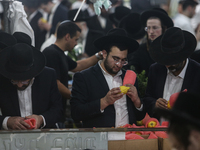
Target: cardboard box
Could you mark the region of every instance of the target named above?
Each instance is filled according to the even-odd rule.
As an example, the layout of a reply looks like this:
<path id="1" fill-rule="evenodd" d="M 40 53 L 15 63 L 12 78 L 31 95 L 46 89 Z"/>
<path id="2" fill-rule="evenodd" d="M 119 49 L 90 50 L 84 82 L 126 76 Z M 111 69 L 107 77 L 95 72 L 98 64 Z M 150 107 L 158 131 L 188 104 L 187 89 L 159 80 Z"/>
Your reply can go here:
<path id="1" fill-rule="evenodd" d="M 132 149 L 139 150 L 159 150 L 158 147 L 158 139 L 139 139 L 137 140 L 124 140 L 112 141 L 108 141 L 108 150 L 134 150 Z M 146 138 L 145 136 L 144 138 Z"/>
<path id="2" fill-rule="evenodd" d="M 172 150 L 171 145 L 169 141 L 169 139 L 161 139 L 160 137 L 159 141 L 161 148 L 161 150 Z"/>

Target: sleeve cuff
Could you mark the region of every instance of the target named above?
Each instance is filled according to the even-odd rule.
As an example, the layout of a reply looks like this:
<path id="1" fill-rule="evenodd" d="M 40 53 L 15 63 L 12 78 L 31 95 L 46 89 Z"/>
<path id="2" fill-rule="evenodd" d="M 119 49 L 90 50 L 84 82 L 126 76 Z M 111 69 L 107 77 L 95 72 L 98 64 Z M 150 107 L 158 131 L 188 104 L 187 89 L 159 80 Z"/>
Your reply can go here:
<path id="1" fill-rule="evenodd" d="M 3 121 L 2 126 L 4 130 L 8 130 L 7 123 L 8 120 L 10 116 L 9 117 L 5 117 Z"/>
<path id="2" fill-rule="evenodd" d="M 43 119 L 43 126 L 40 127 L 41 129 L 45 127 L 46 126 L 46 122 L 44 117 L 41 115 L 40 115 Z"/>
<path id="3" fill-rule="evenodd" d="M 105 110 L 101 110 L 100 108 L 100 112 L 103 113 L 104 111 Z"/>
<path id="4" fill-rule="evenodd" d="M 143 105 L 142 103 L 140 108 L 136 108 L 137 110 L 142 111 L 143 111 Z"/>

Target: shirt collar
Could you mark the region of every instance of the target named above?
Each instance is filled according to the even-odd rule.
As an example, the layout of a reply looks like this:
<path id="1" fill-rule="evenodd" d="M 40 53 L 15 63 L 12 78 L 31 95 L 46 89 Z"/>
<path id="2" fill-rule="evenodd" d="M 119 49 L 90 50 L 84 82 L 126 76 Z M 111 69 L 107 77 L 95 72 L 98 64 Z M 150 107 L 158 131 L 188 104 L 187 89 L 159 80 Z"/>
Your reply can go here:
<path id="1" fill-rule="evenodd" d="M 101 64 L 102 60 L 99 60 L 98 62 L 98 66 L 99 65 L 101 69 L 103 74 L 106 75 L 112 76 L 104 70 L 101 66 Z M 121 70 L 113 77 L 116 77 L 122 75 L 122 71 Z"/>
<path id="2" fill-rule="evenodd" d="M 188 59 L 186 59 L 186 63 L 184 67 L 180 73 L 177 77 L 184 78 L 188 64 L 189 60 L 188 62 Z M 168 74 L 170 74 L 174 76 L 169 70 L 170 69 L 166 69 L 168 70 Z"/>

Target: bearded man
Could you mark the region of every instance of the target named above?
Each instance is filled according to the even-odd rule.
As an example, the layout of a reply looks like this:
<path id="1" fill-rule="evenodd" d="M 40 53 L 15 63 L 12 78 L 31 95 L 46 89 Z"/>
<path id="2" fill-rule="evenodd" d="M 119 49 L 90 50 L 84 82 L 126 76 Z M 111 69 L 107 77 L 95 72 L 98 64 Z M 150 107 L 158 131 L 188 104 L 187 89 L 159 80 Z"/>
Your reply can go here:
<path id="1" fill-rule="evenodd" d="M 96 65 L 88 69 L 78 73 L 75 73 L 72 87 L 72 98 L 70 102 L 71 106 L 71 114 L 73 119 L 77 121 L 82 121 L 83 128 L 102 127 L 117 127 L 122 126 L 126 124 L 132 124 L 139 120 L 143 119 L 145 114 L 143 111 L 143 105 L 138 95 L 137 88 L 137 80 L 135 85 L 129 84 L 125 85 L 131 87 L 128 91 L 127 95 L 123 95 L 120 90 L 125 73 L 122 67 L 128 64 L 127 55 L 134 51 L 138 49 L 138 44 L 135 40 L 128 37 L 126 31 L 123 29 L 116 28 L 109 31 L 107 35 L 97 39 L 93 44 L 103 52 L 103 60 L 98 62 Z"/>

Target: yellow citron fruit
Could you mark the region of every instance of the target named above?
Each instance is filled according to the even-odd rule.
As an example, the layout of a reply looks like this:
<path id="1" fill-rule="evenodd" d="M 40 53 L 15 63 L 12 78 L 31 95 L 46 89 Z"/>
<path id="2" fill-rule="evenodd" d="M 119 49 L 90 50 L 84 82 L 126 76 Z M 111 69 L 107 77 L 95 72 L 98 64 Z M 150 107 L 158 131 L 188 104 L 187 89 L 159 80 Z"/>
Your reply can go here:
<path id="1" fill-rule="evenodd" d="M 142 121 L 143 120 L 139 121 L 136 122 L 138 126 L 142 126 L 143 125 Z"/>
<path id="2" fill-rule="evenodd" d="M 157 123 L 154 121 L 150 121 L 148 124 L 148 128 L 152 128 L 156 126 Z"/>
<path id="3" fill-rule="evenodd" d="M 47 21 L 46 19 L 42 18 L 41 17 L 41 21 L 44 23 L 48 22 Z"/>
<path id="4" fill-rule="evenodd" d="M 168 102 L 167 106 L 170 110 L 171 108 L 169 101 Z"/>
<path id="5" fill-rule="evenodd" d="M 120 87 L 121 93 L 126 94 L 130 88 L 131 87 L 121 86 Z"/>

